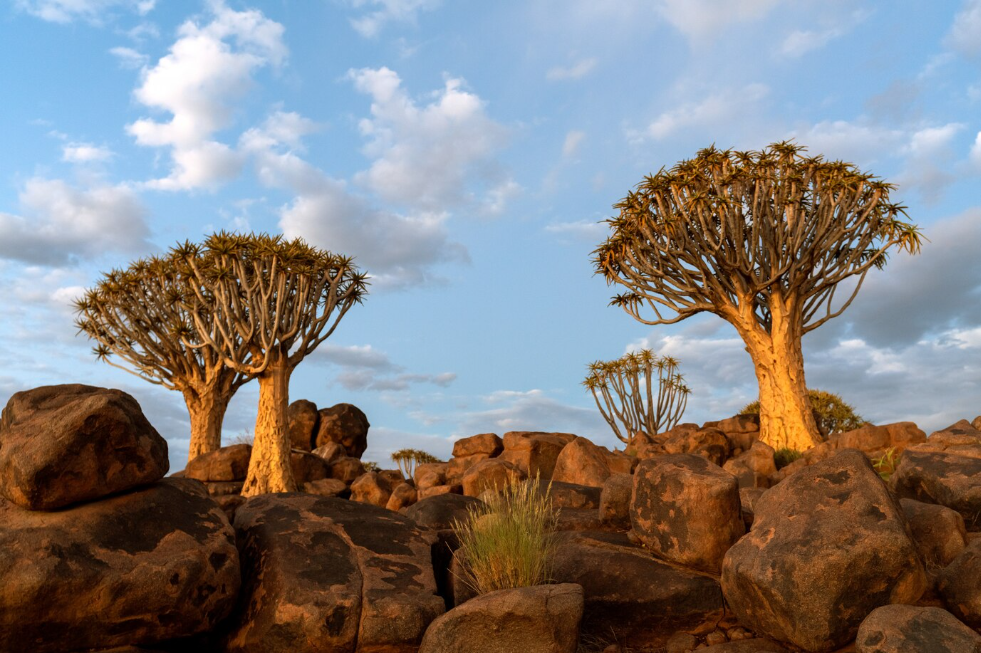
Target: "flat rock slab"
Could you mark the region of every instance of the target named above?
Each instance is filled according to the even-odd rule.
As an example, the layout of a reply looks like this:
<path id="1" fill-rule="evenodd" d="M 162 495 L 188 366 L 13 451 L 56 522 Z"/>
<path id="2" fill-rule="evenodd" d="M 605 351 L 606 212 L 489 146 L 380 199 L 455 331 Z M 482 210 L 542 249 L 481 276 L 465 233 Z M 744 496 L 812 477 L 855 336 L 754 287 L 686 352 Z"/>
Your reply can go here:
<path id="1" fill-rule="evenodd" d="M 859 629 L 855 644 L 857 653 L 981 653 L 981 636 L 959 621 L 947 611 L 934 607 L 918 607 L 903 605 L 891 605 L 878 608 L 870 613 Z"/>
<path id="2" fill-rule="evenodd" d="M 167 479 L 146 488 L 57 512 L 31 512 L 0 500 L 0 651 L 43 653 L 152 643 L 211 630 L 232 611 L 240 584 L 239 558 L 228 519 L 195 480 Z"/>
<path id="3" fill-rule="evenodd" d="M 202 454 L 189 461 L 184 471 L 184 476 L 202 481 L 242 481 L 246 479 L 252 451 L 252 446 L 244 443 L 222 447 L 214 451 Z"/>
<path id="4" fill-rule="evenodd" d="M 165 476 L 169 468 L 167 443 L 148 422 L 135 398 L 121 391 L 74 384 L 41 387 L 16 393 L 9 400 L 0 417 L 0 495 L 22 507 L 34 510 L 52 510 L 72 504 L 95 499 L 157 481 Z"/>
<path id="5" fill-rule="evenodd" d="M 443 601 L 437 594 L 431 558 L 432 536 L 409 518 L 369 504 L 303 494 L 272 494 L 255 497 L 237 509 L 235 519 L 243 565 L 243 612 L 232 627 L 226 650 L 230 653 L 276 652 L 301 653 L 321 651 L 408 653 L 416 650 L 429 623 L 446 609 Z"/>
<path id="6" fill-rule="evenodd" d="M 957 511 L 963 516 L 967 529 L 977 531 L 981 526 L 981 458 L 971 457 L 948 453 L 926 452 L 907 450 L 889 481 L 898 496 L 924 502 L 942 505 Z"/>

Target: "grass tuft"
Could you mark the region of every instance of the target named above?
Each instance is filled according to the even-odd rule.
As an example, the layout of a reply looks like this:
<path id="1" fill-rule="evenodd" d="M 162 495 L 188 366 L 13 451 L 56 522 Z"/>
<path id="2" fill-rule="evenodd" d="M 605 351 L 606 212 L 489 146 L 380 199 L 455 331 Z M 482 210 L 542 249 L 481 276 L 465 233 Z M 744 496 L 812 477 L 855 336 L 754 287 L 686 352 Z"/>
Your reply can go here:
<path id="1" fill-rule="evenodd" d="M 776 467 L 778 470 L 801 458 L 803 454 L 801 452 L 794 449 L 786 448 L 782 448 L 775 451 L 774 456 L 774 460 Z"/>

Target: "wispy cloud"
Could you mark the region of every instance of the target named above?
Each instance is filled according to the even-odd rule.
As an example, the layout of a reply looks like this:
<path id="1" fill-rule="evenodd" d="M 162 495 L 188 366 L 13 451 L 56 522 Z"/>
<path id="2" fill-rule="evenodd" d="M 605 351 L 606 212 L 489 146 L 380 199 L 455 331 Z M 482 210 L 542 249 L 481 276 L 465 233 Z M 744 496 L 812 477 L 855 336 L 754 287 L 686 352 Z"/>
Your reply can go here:
<path id="1" fill-rule="evenodd" d="M 598 61 L 594 58 L 586 58 L 577 61 L 568 66 L 557 66 L 549 69 L 546 74 L 546 78 L 553 81 L 568 80 L 577 80 L 586 76 L 596 68 Z"/>

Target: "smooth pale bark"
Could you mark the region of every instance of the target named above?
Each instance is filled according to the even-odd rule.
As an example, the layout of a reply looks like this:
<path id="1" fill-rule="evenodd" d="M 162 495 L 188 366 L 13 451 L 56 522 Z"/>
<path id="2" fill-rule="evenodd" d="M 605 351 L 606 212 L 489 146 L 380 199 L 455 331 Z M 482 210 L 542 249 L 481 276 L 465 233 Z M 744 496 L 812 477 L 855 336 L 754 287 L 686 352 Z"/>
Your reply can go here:
<path id="1" fill-rule="evenodd" d="M 188 459 L 189 461 L 202 454 L 214 451 L 221 447 L 221 434 L 224 415 L 232 396 L 231 392 L 216 388 L 210 388 L 200 392 L 189 390 L 183 392 L 190 417 L 191 429 L 191 434 Z"/>
<path id="2" fill-rule="evenodd" d="M 290 455 L 291 445 L 288 428 L 287 411 L 289 400 L 288 392 L 291 370 L 285 356 L 280 356 L 257 377 L 259 385 L 259 399 L 252 454 L 246 480 L 242 492 L 242 496 L 253 496 L 266 493 L 285 492 L 295 492 L 297 488 L 292 472 Z"/>

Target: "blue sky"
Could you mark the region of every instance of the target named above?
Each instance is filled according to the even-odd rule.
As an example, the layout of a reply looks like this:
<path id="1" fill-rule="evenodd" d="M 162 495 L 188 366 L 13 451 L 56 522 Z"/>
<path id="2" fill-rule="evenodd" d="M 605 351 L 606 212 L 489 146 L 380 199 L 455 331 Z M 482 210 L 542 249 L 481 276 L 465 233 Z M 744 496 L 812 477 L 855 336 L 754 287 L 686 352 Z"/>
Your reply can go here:
<path id="1" fill-rule="evenodd" d="M 453 439 L 485 431 L 568 430 L 612 446 L 616 442 L 580 383 L 591 360 L 614 358 L 642 345 L 677 357 L 693 391 L 685 421 L 720 420 L 755 398 L 755 376 L 736 333 L 717 317 L 705 316 L 667 327 L 647 327 L 607 304 L 613 291 L 591 272 L 590 253 L 603 239 L 611 206 L 645 175 L 710 145 L 751 150 L 788 137 L 829 158 L 843 158 L 900 185 L 898 196 L 930 240 L 919 257 L 894 256 L 885 272 L 872 273 L 852 308 L 804 339 L 808 385 L 838 392 L 872 422 L 914 420 L 929 432 L 981 411 L 981 1 L 869 2 L 838 0 L 537 0 L 493 2 L 434 0 L 352 0 L 171 2 L 147 0 L 16 0 L 0 9 L 0 211 L 0 403 L 17 390 L 50 383 L 81 382 L 122 388 L 136 396 L 170 445 L 174 469 L 185 464 L 188 426 L 181 397 L 95 361 L 73 328 L 70 302 L 103 271 L 217 229 L 282 232 L 352 256 L 374 277 L 371 295 L 294 374 L 290 395 L 325 406 L 347 401 L 362 407 L 372 423 L 367 458 L 383 462 L 393 449 L 410 446 L 446 456 Z M 242 388 L 225 418 L 229 439 L 253 426 L 257 388 Z"/>

